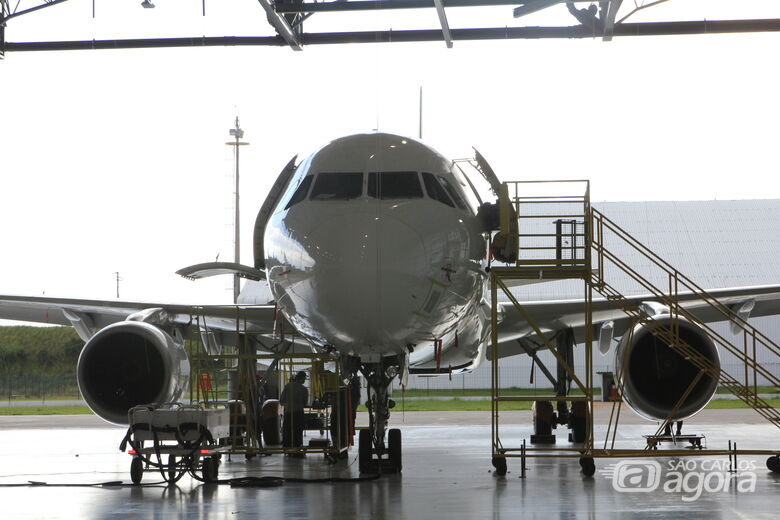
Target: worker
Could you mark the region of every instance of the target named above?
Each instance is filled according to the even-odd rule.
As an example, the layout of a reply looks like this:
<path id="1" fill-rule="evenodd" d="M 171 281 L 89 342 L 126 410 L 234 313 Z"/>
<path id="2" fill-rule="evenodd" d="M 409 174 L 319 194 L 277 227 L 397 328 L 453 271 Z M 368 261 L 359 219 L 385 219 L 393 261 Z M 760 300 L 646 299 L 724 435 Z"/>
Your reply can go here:
<path id="1" fill-rule="evenodd" d="M 303 444 L 303 432 L 305 423 L 304 408 L 308 402 L 308 390 L 304 385 L 306 378 L 306 372 L 300 371 L 295 376 L 284 388 L 281 395 L 280 401 L 284 407 L 283 428 L 283 447 L 301 447 Z M 302 453 L 297 456 L 305 455 Z"/>
<path id="2" fill-rule="evenodd" d="M 670 422 L 666 424 L 665 431 L 665 435 L 671 436 L 672 434 L 672 423 L 670 420 Z M 678 436 L 681 435 L 681 430 L 683 423 L 683 421 L 676 421 L 676 434 L 674 435 Z"/>
<path id="3" fill-rule="evenodd" d="M 352 419 L 353 429 L 356 422 L 356 416 L 358 407 L 360 403 L 361 389 L 361 381 L 360 376 L 356 374 L 351 378 L 350 383 L 351 398 L 352 410 Z"/>

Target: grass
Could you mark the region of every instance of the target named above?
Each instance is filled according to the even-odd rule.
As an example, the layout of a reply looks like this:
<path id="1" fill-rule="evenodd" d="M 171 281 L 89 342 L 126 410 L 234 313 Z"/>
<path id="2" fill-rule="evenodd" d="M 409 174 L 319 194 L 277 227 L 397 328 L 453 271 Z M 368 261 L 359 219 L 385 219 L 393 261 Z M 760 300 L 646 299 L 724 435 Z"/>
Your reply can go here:
<path id="1" fill-rule="evenodd" d="M 400 399 L 396 399 L 396 406 L 392 411 L 396 413 L 402 411 L 412 412 L 417 411 L 491 411 L 491 400 L 464 400 L 455 398 L 451 400 L 417 400 L 404 402 Z M 708 405 L 707 409 L 735 409 L 750 408 L 745 403 L 739 400 L 723 400 L 712 400 Z M 530 410 L 532 402 L 503 402 L 500 406 L 500 410 Z M 780 398 L 767 399 L 768 404 L 776 408 L 780 408 Z M 361 406 L 358 411 L 366 411 L 365 407 Z"/>
<path id="2" fill-rule="evenodd" d="M 404 411 L 406 412 L 427 411 L 491 411 L 491 401 L 487 400 L 464 400 L 456 398 L 451 400 L 425 400 L 403 401 L 400 399 L 396 399 L 396 405 L 391 412 L 396 413 Z M 501 410 L 530 410 L 532 402 L 506 402 L 501 405 Z M 366 407 L 361 405 L 357 411 L 366 411 Z"/>
<path id="3" fill-rule="evenodd" d="M 741 400 L 713 399 L 707 406 L 708 409 L 726 409 L 751 408 Z M 780 408 L 780 398 L 771 398 L 765 400 L 769 405 L 775 408 Z"/>
<path id="4" fill-rule="evenodd" d="M 772 386 L 757 386 L 757 393 L 762 394 L 771 394 L 780 392 L 780 390 Z M 716 394 L 731 394 L 731 391 L 724 387 L 718 387 Z M 752 387 L 750 387 L 750 388 L 752 392 Z"/>
<path id="5" fill-rule="evenodd" d="M 405 397 L 468 397 L 480 396 L 487 397 L 491 396 L 491 388 L 473 389 L 468 388 L 464 389 L 408 389 L 402 392 L 399 388 L 394 388 L 393 393 L 397 401 Z M 512 387 L 500 389 L 500 395 L 552 395 L 555 391 L 551 388 L 525 388 Z M 81 399 L 79 395 L 53 395 L 45 397 L 45 401 L 60 401 Z M 774 386 L 758 386 L 758 393 L 765 394 L 780 393 Z M 27 397 L 23 396 L 15 396 L 11 401 L 24 400 L 43 400 L 40 396 Z M 731 394 L 729 390 L 723 387 L 718 387 L 716 394 Z M 571 395 L 582 395 L 581 391 L 573 385 Z M 217 399 L 227 400 L 227 392 L 220 392 Z M 596 395 L 600 394 L 601 388 L 592 389 Z M 0 403 L 9 399 L 0 397 Z M 184 397 L 189 398 L 189 394 Z"/>
<path id="6" fill-rule="evenodd" d="M 491 400 L 467 400 L 455 398 L 450 400 L 424 399 L 404 401 L 397 393 L 395 397 L 396 405 L 392 412 L 441 411 L 450 412 L 491 411 Z M 77 415 L 93 413 L 85 406 L 55 406 L 5 407 L 0 406 L 0 415 Z M 745 403 L 739 400 L 725 399 L 714 399 L 707 405 L 707 409 L 739 409 L 750 408 Z M 500 410 L 531 410 L 532 402 L 503 402 Z M 780 410 L 780 398 L 772 398 L 766 400 L 769 405 Z M 453 396 L 448 391 L 438 391 L 437 396 Z M 513 393 L 517 395 L 530 395 L 509 390 L 505 393 Z M 361 405 L 358 411 L 366 412 L 366 407 Z M 483 395 L 491 395 L 488 388 Z M 404 396 L 411 397 L 410 392 L 405 392 Z"/>
<path id="7" fill-rule="evenodd" d="M 81 399 L 81 395 L 56 395 L 50 396 L 48 395 L 44 397 L 38 396 L 26 396 L 16 395 L 12 397 L 11 402 L 18 401 L 60 401 L 77 400 Z M 7 403 L 9 400 L 7 396 L 3 397 L 0 397 L 0 404 L 4 401 Z"/>
<path id="8" fill-rule="evenodd" d="M 474 396 L 491 396 L 491 388 L 475 389 L 468 388 L 464 389 L 408 389 L 403 392 L 398 388 L 394 388 L 393 392 L 395 397 L 399 399 L 403 396 L 408 397 L 445 397 Z M 525 388 L 511 387 L 501 389 L 501 395 L 551 395 L 555 392 L 551 387 L 547 388 Z M 758 393 L 763 393 L 768 394 L 780 392 L 778 389 L 772 386 L 758 386 Z M 719 387 L 716 394 L 730 394 L 731 392 L 724 387 Z M 581 391 L 573 385 L 571 395 L 582 395 Z M 601 387 L 592 389 L 598 395 L 601 391 Z"/>
<path id="9" fill-rule="evenodd" d="M 40 407 L 33 406 L 29 407 L 0 407 L 0 416 L 19 415 L 77 415 L 92 414 L 91 410 L 85 406 L 46 406 Z"/>
<path id="10" fill-rule="evenodd" d="M 491 388 L 479 389 L 408 389 L 402 392 L 399 388 L 394 388 L 393 393 L 395 398 L 400 399 L 401 396 L 408 397 L 452 397 L 475 396 L 491 396 Z M 553 395 L 555 391 L 551 388 L 525 388 L 512 387 L 508 388 L 503 388 L 499 391 L 501 395 Z M 572 395 L 582 395 L 582 392 L 576 388 L 572 388 Z M 600 389 L 594 389 L 594 392 L 600 392 Z"/>

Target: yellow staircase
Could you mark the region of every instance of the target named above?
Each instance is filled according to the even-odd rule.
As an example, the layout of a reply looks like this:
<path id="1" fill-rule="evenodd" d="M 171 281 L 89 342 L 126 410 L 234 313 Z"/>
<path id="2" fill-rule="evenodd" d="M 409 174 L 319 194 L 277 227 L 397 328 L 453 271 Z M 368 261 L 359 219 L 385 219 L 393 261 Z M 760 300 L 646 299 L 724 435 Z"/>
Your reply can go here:
<path id="1" fill-rule="evenodd" d="M 722 303 L 658 256 L 597 210 L 591 208 L 590 226 L 593 252 L 598 268 L 592 272 L 591 286 L 604 297 L 611 301 L 664 342 L 677 351 L 705 374 L 717 379 L 721 385 L 780 429 L 780 412 L 758 396 L 758 377 L 761 376 L 776 388 L 780 388 L 780 378 L 757 362 L 758 355 L 766 352 L 780 359 L 780 347 L 743 319 L 728 306 Z M 741 382 L 721 368 L 715 366 L 695 349 L 680 338 L 675 322 L 681 317 L 697 326 L 720 348 L 732 354 L 742 365 L 745 379 Z M 628 276 L 655 297 L 656 301 L 668 307 L 672 318 L 671 326 L 662 326 L 641 308 L 623 295 L 612 285 L 607 282 L 605 274 L 616 270 Z M 682 292 L 706 303 L 709 310 L 717 312 L 723 320 L 733 323 L 742 330 L 743 344 L 740 348 L 680 304 L 679 296 Z M 637 252 L 667 279 L 666 289 L 662 289 L 646 275 L 642 275 L 606 247 L 606 242 L 611 239 L 627 245 Z"/>
<path id="2" fill-rule="evenodd" d="M 600 212 L 591 207 L 589 181 L 524 181 L 503 183 L 500 200 L 502 217 L 517 216 L 517 262 L 513 265 L 491 267 L 492 331 L 492 411 L 493 463 L 499 472 L 506 469 L 505 457 L 561 456 L 579 458 L 586 474 L 593 474 L 593 459 L 588 457 L 643 456 L 644 451 L 628 449 L 614 450 L 620 403 L 615 403 L 603 449 L 595 449 L 593 435 L 593 297 L 596 292 L 691 362 L 699 371 L 659 429 L 664 427 L 702 376 L 709 376 L 774 425 L 780 428 L 780 412 L 757 394 L 759 377 L 780 390 L 780 377 L 758 362 L 758 358 L 769 359 L 772 365 L 780 361 L 780 347 L 751 325 L 736 312 L 693 282 Z M 498 292 L 503 293 L 527 322 L 544 348 L 551 351 L 569 379 L 582 391 L 583 396 L 509 396 L 501 393 L 498 340 Z M 535 400 L 583 402 L 587 404 L 587 435 L 582 447 L 514 448 L 503 445 L 500 436 L 500 410 L 502 401 Z M 550 333 L 545 333 L 509 289 L 539 281 L 582 280 L 584 297 L 582 301 L 585 354 L 585 373 L 578 376 L 557 352 Z M 740 364 L 740 377 L 736 377 L 712 362 L 680 337 L 679 319 L 687 320 L 709 337 L 718 348 L 733 355 Z M 738 346 L 684 307 L 680 298 L 699 301 L 697 312 L 704 308 L 715 321 L 731 322 L 733 330 L 741 330 L 742 346 Z M 667 307 L 669 319 L 662 322 L 654 318 L 639 301 L 623 295 L 617 287 L 627 283 L 636 286 L 639 292 L 650 295 L 647 299 Z M 613 252 L 631 250 L 631 264 Z M 740 450 L 744 454 L 777 454 L 767 450 Z M 671 456 L 692 453 L 679 450 L 663 450 L 665 455 Z M 726 451 L 708 450 L 710 455 L 731 453 Z M 501 230 L 510 229 L 509 223 L 502 221 Z M 606 448 L 612 434 L 612 448 Z"/>

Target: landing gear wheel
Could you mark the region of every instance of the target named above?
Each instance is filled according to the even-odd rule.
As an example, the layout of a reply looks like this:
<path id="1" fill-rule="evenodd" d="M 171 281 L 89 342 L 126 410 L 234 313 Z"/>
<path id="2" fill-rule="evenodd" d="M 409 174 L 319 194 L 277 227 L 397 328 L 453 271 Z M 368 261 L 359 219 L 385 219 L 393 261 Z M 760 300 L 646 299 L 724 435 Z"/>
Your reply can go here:
<path id="1" fill-rule="evenodd" d="M 206 457 L 203 461 L 202 468 L 202 473 L 203 479 L 207 482 L 215 482 L 218 478 L 218 461 L 210 457 Z"/>
<path id="2" fill-rule="evenodd" d="M 492 464 L 495 469 L 495 474 L 499 476 L 505 476 L 507 472 L 507 463 L 505 457 L 492 457 Z"/>
<path id="3" fill-rule="evenodd" d="M 572 403 L 570 415 L 571 437 L 572 442 L 577 443 L 581 443 L 585 442 L 587 431 L 587 403 L 580 401 Z"/>
<path id="4" fill-rule="evenodd" d="M 583 473 L 586 477 L 590 477 L 594 475 L 596 469 L 594 459 L 589 457 L 581 457 L 579 461 Z"/>
<path id="5" fill-rule="evenodd" d="M 138 484 L 141 482 L 143 474 L 143 463 L 140 457 L 134 457 L 131 462 L 130 470 L 130 474 L 131 480 L 134 484 Z"/>
<path id="6" fill-rule="evenodd" d="M 359 466 L 359 473 L 370 473 L 370 468 L 372 456 L 372 440 L 370 431 L 364 429 L 359 432 L 358 454 Z"/>
<path id="7" fill-rule="evenodd" d="M 769 470 L 775 473 L 780 473 L 780 456 L 777 455 L 770 457 L 766 460 L 766 465 Z"/>
<path id="8" fill-rule="evenodd" d="M 168 477 L 170 481 L 175 481 L 177 472 L 176 469 L 176 459 L 175 455 L 171 454 L 168 458 Z"/>
<path id="9" fill-rule="evenodd" d="M 402 469 L 402 446 L 401 433 L 400 429 L 395 428 L 388 431 L 388 445 L 389 457 L 395 473 L 401 473 Z"/>

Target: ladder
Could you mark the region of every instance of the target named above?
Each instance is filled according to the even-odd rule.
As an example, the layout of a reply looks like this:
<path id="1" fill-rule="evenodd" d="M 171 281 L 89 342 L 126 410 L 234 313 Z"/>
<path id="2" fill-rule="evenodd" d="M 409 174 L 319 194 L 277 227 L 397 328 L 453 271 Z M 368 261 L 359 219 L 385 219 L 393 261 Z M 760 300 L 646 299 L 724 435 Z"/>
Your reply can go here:
<path id="1" fill-rule="evenodd" d="M 520 181 L 503 183 L 502 188 L 517 218 L 517 261 L 505 266 L 492 266 L 490 271 L 491 327 L 492 402 L 491 417 L 493 465 L 500 476 L 506 472 L 506 459 L 512 457 L 579 457 L 584 475 L 593 475 L 595 468 L 593 457 L 646 457 L 652 447 L 650 442 L 643 449 L 615 448 L 622 399 L 613 403 L 603 448 L 595 448 L 593 424 L 593 325 L 594 295 L 599 294 L 637 324 L 641 325 L 698 369 L 657 432 L 656 437 L 685 402 L 696 385 L 705 376 L 713 379 L 772 424 L 780 429 L 780 412 L 757 394 L 759 378 L 780 389 L 780 378 L 757 360 L 768 358 L 772 364 L 780 362 L 780 347 L 747 322 L 747 301 L 738 301 L 733 309 L 700 287 L 600 212 L 591 207 L 589 182 L 580 180 L 559 181 Z M 583 395 L 507 396 L 500 391 L 498 316 L 498 295 L 500 291 L 508 299 L 533 332 L 536 343 L 553 354 L 563 375 L 575 383 Z M 582 282 L 583 289 L 581 329 L 585 360 L 584 374 L 575 374 L 573 365 L 558 352 L 555 332 L 548 327 L 540 327 L 509 288 L 538 282 L 564 280 Z M 584 441 L 577 446 L 527 446 L 515 447 L 503 443 L 500 431 L 502 402 L 527 401 L 572 402 L 572 415 L 576 405 L 585 412 Z M 732 354 L 739 364 L 741 375 L 737 377 L 684 341 L 680 333 L 682 319 L 689 322 L 723 351 Z M 741 331 L 742 347 L 726 338 L 697 316 L 703 309 L 707 311 L 706 321 L 731 322 L 733 331 Z M 633 286 L 631 291 L 649 295 L 647 299 L 664 307 L 662 312 L 622 293 L 622 284 Z M 663 451 L 663 456 L 701 455 L 706 452 L 674 449 Z M 741 454 L 778 456 L 776 450 L 743 450 Z M 738 450 L 709 450 L 708 455 L 735 455 Z M 696 300 L 696 310 L 686 309 L 686 302 Z M 633 334 L 635 327 L 631 326 L 626 334 Z M 618 373 L 626 367 L 615 367 Z"/>
<path id="2" fill-rule="evenodd" d="M 741 317 L 728 306 L 722 303 L 649 249 L 602 213 L 592 208 L 588 224 L 596 268 L 593 272 L 590 283 L 595 290 L 641 324 L 707 375 L 718 380 L 719 384 L 780 429 L 780 412 L 758 395 L 758 377 L 762 377 L 776 388 L 780 388 L 780 378 L 758 362 L 758 353 L 768 353 L 775 358 L 780 358 L 780 347 Z M 732 354 L 741 364 L 744 374 L 743 381 L 714 365 L 694 348 L 680 338 L 677 322 L 681 318 L 693 323 L 719 347 Z M 607 279 L 608 275 L 616 272 L 623 273 L 653 295 L 659 303 L 668 307 L 671 318 L 670 326 L 662 326 L 650 315 L 618 291 Z M 739 347 L 700 319 L 692 312 L 685 309 L 679 300 L 681 292 L 694 296 L 706 304 L 707 308 L 718 313 L 724 321 L 728 321 L 742 330 L 743 346 Z M 621 243 L 636 251 L 667 279 L 667 284 L 663 289 L 646 274 L 641 274 L 609 249 L 605 244 L 609 240 Z"/>

